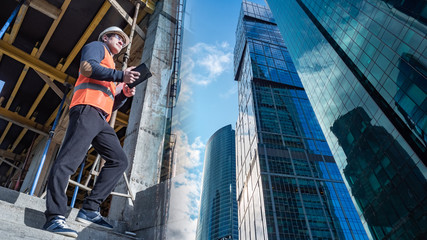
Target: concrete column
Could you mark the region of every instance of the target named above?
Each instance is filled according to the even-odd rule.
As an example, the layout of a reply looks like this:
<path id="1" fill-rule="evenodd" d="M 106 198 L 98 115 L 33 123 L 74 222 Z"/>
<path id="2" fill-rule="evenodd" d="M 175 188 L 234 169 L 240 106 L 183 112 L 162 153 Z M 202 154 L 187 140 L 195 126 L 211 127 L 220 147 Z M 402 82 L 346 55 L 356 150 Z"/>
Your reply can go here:
<path id="1" fill-rule="evenodd" d="M 168 83 L 170 79 L 175 28 L 176 24 L 176 0 L 162 0 L 157 3 L 155 11 L 150 17 L 148 24 L 147 37 L 145 43 L 141 61 L 146 63 L 154 74 L 148 81 L 138 86 L 133 101 L 124 143 L 124 149 L 127 154 L 130 164 L 127 171 L 133 193 L 142 196 L 141 191 L 154 186 L 159 183 L 160 172 L 167 112 L 166 103 L 167 103 Z M 110 207 L 109 218 L 128 222 L 132 221 L 133 211 L 134 207 L 129 199 L 114 196 Z M 114 191 L 120 192 L 126 192 L 126 185 L 122 179 Z"/>

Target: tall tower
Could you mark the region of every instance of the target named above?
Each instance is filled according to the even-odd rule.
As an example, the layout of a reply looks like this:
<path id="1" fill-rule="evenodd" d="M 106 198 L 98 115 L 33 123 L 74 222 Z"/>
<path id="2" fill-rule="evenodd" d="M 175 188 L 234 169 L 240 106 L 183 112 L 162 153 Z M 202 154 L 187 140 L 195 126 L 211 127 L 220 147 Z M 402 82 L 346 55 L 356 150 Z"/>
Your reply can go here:
<path id="1" fill-rule="evenodd" d="M 322 0 L 316 1 L 306 0 L 286 1 L 268 0 L 282 34 L 286 42 L 297 69 L 326 137 L 360 214 L 365 227 L 374 239 L 423 239 L 427 234 L 427 107 L 427 1 L 408 1 L 362 0 L 352 1 Z"/>
<path id="2" fill-rule="evenodd" d="M 235 60 L 235 78 L 238 82 L 239 114 L 236 129 L 237 198 L 239 211 L 239 235 L 241 239 L 368 239 L 334 160 L 320 128 L 284 42 L 270 10 L 266 7 L 243 1 L 240 17 L 236 33 Z"/>
<path id="3" fill-rule="evenodd" d="M 235 132 L 230 125 L 228 125 L 215 132 L 207 142 L 205 153 L 203 181 L 203 185 L 200 211 L 198 221 L 196 236 L 196 240 L 203 240 L 238 239 L 236 189 Z"/>

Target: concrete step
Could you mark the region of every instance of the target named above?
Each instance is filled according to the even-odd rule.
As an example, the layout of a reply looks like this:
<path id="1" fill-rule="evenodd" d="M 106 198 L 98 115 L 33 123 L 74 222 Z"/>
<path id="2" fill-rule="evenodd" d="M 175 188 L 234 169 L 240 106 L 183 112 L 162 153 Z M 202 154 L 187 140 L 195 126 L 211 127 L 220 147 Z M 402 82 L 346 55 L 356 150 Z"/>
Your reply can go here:
<path id="1" fill-rule="evenodd" d="M 2 201 L 10 203 L 16 206 L 22 207 L 26 207 L 31 208 L 35 210 L 41 211 L 45 211 L 45 200 L 40 198 L 36 197 L 6 188 L 2 187 L 0 187 L 0 201 Z"/>
<path id="2" fill-rule="evenodd" d="M 69 240 L 73 238 L 71 238 L 48 232 L 43 230 L 31 227 L 24 225 L 18 225 L 12 222 L 0 220 L 0 239 L 11 240 L 19 239 L 30 240 L 44 240 L 48 239 L 55 240 Z"/>
<path id="3" fill-rule="evenodd" d="M 44 214 L 45 208 L 45 200 L 37 197 L 31 196 L 8 189 L 0 188 L 0 239 L 72 239 L 42 230 L 42 227 L 45 222 L 45 218 Z M 70 209 L 67 219 L 67 224 L 73 229 L 77 231 L 79 235 L 78 239 L 126 240 L 133 239 L 140 239 L 124 233 L 125 233 L 124 223 L 109 221 L 115 227 L 114 231 L 110 230 L 106 230 L 93 225 L 87 226 L 74 220 L 78 212 L 78 209 Z"/>

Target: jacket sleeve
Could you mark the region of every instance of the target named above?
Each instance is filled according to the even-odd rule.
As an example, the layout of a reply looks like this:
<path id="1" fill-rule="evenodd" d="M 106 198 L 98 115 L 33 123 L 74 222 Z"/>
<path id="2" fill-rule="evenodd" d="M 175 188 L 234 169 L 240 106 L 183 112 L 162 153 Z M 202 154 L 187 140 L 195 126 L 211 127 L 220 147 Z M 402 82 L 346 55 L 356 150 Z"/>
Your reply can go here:
<path id="1" fill-rule="evenodd" d="M 123 72 L 115 69 L 112 69 L 101 66 L 100 64 L 104 57 L 105 53 L 104 47 L 104 43 L 98 41 L 94 41 L 84 46 L 81 53 L 80 70 L 80 74 L 93 79 L 106 81 L 123 82 Z"/>
<path id="2" fill-rule="evenodd" d="M 118 109 L 123 106 L 127 99 L 123 92 L 123 83 L 121 83 L 117 85 L 116 90 L 116 94 L 113 106 L 113 111 L 117 110 Z"/>

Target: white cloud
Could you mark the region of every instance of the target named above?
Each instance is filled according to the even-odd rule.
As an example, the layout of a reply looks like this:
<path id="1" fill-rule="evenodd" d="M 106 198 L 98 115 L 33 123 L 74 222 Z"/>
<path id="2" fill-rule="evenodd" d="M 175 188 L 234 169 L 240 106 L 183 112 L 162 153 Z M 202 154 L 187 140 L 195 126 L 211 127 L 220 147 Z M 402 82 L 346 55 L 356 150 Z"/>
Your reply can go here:
<path id="1" fill-rule="evenodd" d="M 188 81 L 193 84 L 206 86 L 217 79 L 223 73 L 230 70 L 231 68 L 233 56 L 232 50 L 228 42 L 224 42 L 212 45 L 204 43 L 198 43 L 191 47 L 189 47 L 183 57 L 183 65 L 181 71 L 181 77 L 184 81 Z"/>
<path id="2" fill-rule="evenodd" d="M 176 142 L 174 159 L 176 160 L 176 176 L 173 178 L 172 183 L 169 216 L 167 227 L 167 240 L 195 239 L 196 229 L 200 203 L 200 199 L 202 176 L 202 164 L 201 157 L 205 144 L 201 141 L 200 137 L 195 138 L 192 143 L 189 142 L 186 134 L 183 131 L 179 130 L 174 133 L 177 137 Z"/>
<path id="3" fill-rule="evenodd" d="M 201 65 L 208 69 L 209 73 L 209 77 L 214 77 L 219 75 L 223 73 L 229 65 L 228 65 L 231 61 L 232 57 L 231 53 L 224 53 L 210 52 L 205 56 L 201 59 L 200 64 Z"/>
<path id="4" fill-rule="evenodd" d="M 171 193 L 171 203 L 170 207 L 167 231 L 167 240 L 195 239 L 197 224 L 200 202 L 201 183 L 198 174 L 182 174 L 173 178 Z"/>
<path id="5" fill-rule="evenodd" d="M 192 168 L 199 167 L 201 164 L 201 157 L 200 155 L 205 146 L 200 139 L 200 137 L 195 138 L 193 143 L 189 144 L 188 138 L 186 134 L 181 130 L 177 130 L 174 134 L 176 135 L 176 139 L 175 154 L 174 158 L 176 161 L 176 175 L 180 174 L 187 171 Z"/>
<path id="6" fill-rule="evenodd" d="M 186 103 L 190 101 L 193 93 L 191 86 L 186 82 L 181 82 L 180 90 L 178 100 L 181 103 Z"/>
<path id="7" fill-rule="evenodd" d="M 224 48 L 229 48 L 229 46 L 230 46 L 228 42 L 225 41 L 221 43 L 221 47 Z"/>
<path id="8" fill-rule="evenodd" d="M 193 60 L 188 56 L 184 54 L 182 61 L 180 76 L 181 80 L 181 84 L 180 89 L 178 101 L 182 103 L 186 103 L 187 102 L 191 99 L 192 93 L 192 89 L 190 85 L 190 82 L 193 76 L 192 69 L 194 69 L 195 64 Z"/>

